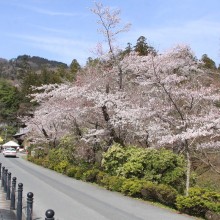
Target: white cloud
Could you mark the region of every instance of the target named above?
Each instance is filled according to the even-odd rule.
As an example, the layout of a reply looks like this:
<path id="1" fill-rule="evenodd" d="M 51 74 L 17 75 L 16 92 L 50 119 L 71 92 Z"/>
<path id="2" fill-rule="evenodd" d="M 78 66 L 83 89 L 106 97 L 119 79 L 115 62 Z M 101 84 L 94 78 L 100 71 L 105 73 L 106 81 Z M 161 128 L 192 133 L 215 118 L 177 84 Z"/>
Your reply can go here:
<path id="1" fill-rule="evenodd" d="M 71 17 L 86 16 L 86 14 L 84 13 L 79 13 L 75 12 L 75 13 L 68 12 L 54 11 L 50 10 L 37 7 L 24 5 L 20 4 L 18 5 L 16 6 L 18 6 L 32 11 L 37 13 L 44 14 L 50 16 L 64 16 Z"/>
<path id="2" fill-rule="evenodd" d="M 87 57 L 89 57 L 89 47 L 90 49 L 93 44 L 94 46 L 94 42 L 85 42 L 84 40 L 80 41 L 81 40 L 75 40 L 62 37 L 43 36 L 23 35 L 14 35 L 12 36 L 16 38 L 23 41 L 22 44 L 27 44 L 32 47 L 45 51 L 58 56 L 63 62 L 67 62 L 69 65 L 73 59 L 77 59 L 81 64 L 84 64 Z"/>

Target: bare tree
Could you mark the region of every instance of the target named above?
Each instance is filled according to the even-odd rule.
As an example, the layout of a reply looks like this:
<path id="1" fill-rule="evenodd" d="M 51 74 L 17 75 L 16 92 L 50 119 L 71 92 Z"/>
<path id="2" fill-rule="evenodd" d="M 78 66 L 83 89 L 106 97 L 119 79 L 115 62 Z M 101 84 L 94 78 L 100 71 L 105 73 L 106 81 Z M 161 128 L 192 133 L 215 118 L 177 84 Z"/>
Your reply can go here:
<path id="1" fill-rule="evenodd" d="M 115 44 L 117 35 L 120 33 L 128 31 L 131 25 L 132 24 L 127 24 L 121 27 L 120 25 L 121 21 L 120 15 L 121 11 L 117 9 L 111 10 L 110 7 L 104 7 L 102 3 L 99 3 L 95 2 L 95 6 L 91 11 L 98 16 L 99 20 L 98 19 L 98 23 L 100 26 L 99 32 L 104 36 L 105 40 L 107 43 L 111 60 L 113 60 L 115 66 L 116 65 L 118 69 L 118 77 L 119 89 L 122 90 L 123 86 L 123 72 L 119 61 L 117 55 L 117 48 Z"/>

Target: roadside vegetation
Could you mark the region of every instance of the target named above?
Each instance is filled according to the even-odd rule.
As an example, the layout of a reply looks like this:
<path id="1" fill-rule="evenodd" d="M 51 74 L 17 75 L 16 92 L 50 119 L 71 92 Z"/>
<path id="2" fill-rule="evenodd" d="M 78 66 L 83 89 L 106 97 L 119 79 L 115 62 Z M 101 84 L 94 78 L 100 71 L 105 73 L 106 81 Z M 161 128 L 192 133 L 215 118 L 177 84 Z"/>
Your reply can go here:
<path id="1" fill-rule="evenodd" d="M 205 218 L 206 213 L 210 212 L 215 215 L 220 212 L 220 193 L 212 190 L 208 187 L 201 187 L 196 183 L 197 177 L 194 172 L 191 176 L 191 185 L 188 196 L 184 195 L 185 186 L 186 162 L 182 155 L 178 155 L 169 150 L 165 149 L 155 150 L 157 149 L 145 149 L 134 146 L 123 147 L 117 144 L 115 144 L 104 153 L 100 162 L 86 160 L 79 156 L 76 152 L 71 155 L 66 147 L 69 143 L 67 137 L 64 141 L 58 148 L 49 150 L 46 148 L 36 148 L 29 151 L 28 160 L 37 164 L 53 170 L 73 178 L 87 182 L 95 183 L 109 190 L 119 192 L 127 196 L 160 203 L 166 206 L 184 213 L 195 216 Z"/>

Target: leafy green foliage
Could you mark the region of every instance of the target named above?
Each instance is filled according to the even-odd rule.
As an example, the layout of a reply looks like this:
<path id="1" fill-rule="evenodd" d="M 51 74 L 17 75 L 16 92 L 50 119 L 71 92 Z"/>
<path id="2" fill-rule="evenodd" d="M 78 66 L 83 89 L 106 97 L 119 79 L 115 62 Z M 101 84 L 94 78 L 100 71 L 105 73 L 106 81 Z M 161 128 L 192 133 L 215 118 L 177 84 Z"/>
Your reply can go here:
<path id="1" fill-rule="evenodd" d="M 141 194 L 144 199 L 152 201 L 159 202 L 166 205 L 173 207 L 175 206 L 176 198 L 178 194 L 176 190 L 172 187 L 167 185 L 162 184 L 158 184 L 158 185 L 148 181 L 149 182 L 144 183 L 141 192 Z"/>
<path id="2" fill-rule="evenodd" d="M 96 181 L 99 185 L 103 186 L 105 184 L 103 182 L 104 178 L 108 177 L 109 175 L 106 173 L 102 171 L 99 171 L 99 172 L 96 177 Z"/>
<path id="3" fill-rule="evenodd" d="M 105 171 L 111 175 L 115 175 L 122 176 L 126 178 L 138 178 L 160 183 L 168 184 L 176 188 L 180 191 L 184 189 L 185 167 L 185 161 L 183 156 L 179 156 L 175 154 L 171 151 L 163 149 L 159 150 L 153 149 L 147 149 L 139 148 L 131 146 L 126 148 L 124 148 L 117 144 L 114 144 L 103 156 L 102 165 Z"/>
<path id="4" fill-rule="evenodd" d="M 144 182 L 145 182 L 147 181 L 136 179 L 126 179 L 123 183 L 121 188 L 121 192 L 126 195 L 128 195 L 134 197 L 141 197 L 141 191 L 143 187 Z"/>
<path id="5" fill-rule="evenodd" d="M 100 62 L 101 61 L 97 58 L 93 59 L 92 57 L 88 57 L 86 63 L 87 68 L 89 66 L 95 66 L 99 64 Z"/>
<path id="6" fill-rule="evenodd" d="M 71 75 L 70 79 L 72 79 L 72 80 L 76 78 L 77 71 L 78 72 L 81 68 L 81 67 L 77 60 L 75 59 L 73 59 L 70 65 L 70 73 L 71 73 L 70 77 Z"/>
<path id="7" fill-rule="evenodd" d="M 83 180 L 87 182 L 96 182 L 96 177 L 99 171 L 98 169 L 92 169 L 85 171 L 83 174 Z"/>
<path id="8" fill-rule="evenodd" d="M 75 178 L 79 180 L 82 180 L 83 178 L 84 173 L 86 170 L 86 168 L 84 167 L 79 167 L 78 166 L 77 171 L 75 174 Z"/>
<path id="9" fill-rule="evenodd" d="M 102 165 L 107 172 L 112 175 L 116 175 L 117 173 L 117 169 L 121 167 L 126 161 L 126 157 L 125 152 L 126 152 L 125 148 L 123 148 L 118 144 L 116 144 L 109 148 L 107 152 L 103 154 L 103 156 Z"/>
<path id="10" fill-rule="evenodd" d="M 12 123 L 12 125 L 8 125 L 0 128 L 0 136 L 4 141 L 5 142 L 10 140 L 17 131 L 16 124 Z M 10 121 L 5 121 L 8 122 L 10 123 Z"/>
<path id="11" fill-rule="evenodd" d="M 63 160 L 61 161 L 57 164 L 54 166 L 54 170 L 60 173 L 66 173 L 66 171 L 69 165 L 70 165 L 68 161 L 67 160 Z"/>
<path id="12" fill-rule="evenodd" d="M 97 177 L 97 179 L 99 179 L 102 186 L 103 186 L 107 189 L 113 191 L 121 192 L 121 188 L 125 179 L 126 178 L 115 176 L 106 175 L 106 174 L 102 176 L 101 181 L 100 178 L 100 172 Z"/>
<path id="13" fill-rule="evenodd" d="M 209 69 L 216 69 L 216 65 L 214 61 L 210 58 L 209 58 L 207 54 L 203 54 L 205 55 L 202 55 L 202 59 L 200 59 L 204 62 L 204 66 Z"/>
<path id="14" fill-rule="evenodd" d="M 21 84 L 21 88 L 22 92 L 24 95 L 25 96 L 32 93 L 32 86 L 40 86 L 44 84 L 50 84 L 61 83 L 62 81 L 62 79 L 59 72 L 51 71 L 53 70 L 48 70 L 47 68 L 43 68 L 40 73 L 35 73 L 37 72 L 30 71 L 27 73 L 25 75 L 22 80 Z"/>
<path id="15" fill-rule="evenodd" d="M 67 156 L 65 150 L 61 148 L 57 149 L 51 149 L 48 154 L 49 166 L 49 168 L 60 172 L 64 172 L 69 164 Z"/>
<path id="16" fill-rule="evenodd" d="M 21 101 L 21 96 L 17 88 L 11 85 L 8 81 L 2 80 L 0 82 L 0 118 L 2 121 L 9 122 L 16 120 L 16 113 L 19 108 L 19 105 Z"/>
<path id="17" fill-rule="evenodd" d="M 194 188 L 190 188 L 188 196 L 178 196 L 176 200 L 176 204 L 178 209 L 183 212 L 186 213 L 197 216 L 201 216 L 204 217 L 206 212 L 209 210 L 218 213 L 220 213 L 220 194 L 216 192 L 196 187 Z"/>
<path id="18" fill-rule="evenodd" d="M 76 162 L 75 153 L 76 143 L 75 138 L 71 135 L 67 135 L 63 137 L 60 140 L 59 146 L 57 147 L 62 148 L 63 154 L 64 152 L 67 159 L 70 163 L 75 164 Z"/>
<path id="19" fill-rule="evenodd" d="M 146 41 L 147 40 L 144 36 L 140 36 L 137 40 L 137 42 L 135 46 L 134 45 L 135 50 L 134 48 L 135 52 L 136 52 L 141 56 L 145 56 L 149 54 L 150 52 L 154 54 L 156 54 L 156 53 L 155 49 L 151 46 L 148 45 Z"/>
<path id="20" fill-rule="evenodd" d="M 78 168 L 76 166 L 72 166 L 68 168 L 66 172 L 67 176 L 71 177 L 75 177 L 76 172 L 77 174 Z"/>

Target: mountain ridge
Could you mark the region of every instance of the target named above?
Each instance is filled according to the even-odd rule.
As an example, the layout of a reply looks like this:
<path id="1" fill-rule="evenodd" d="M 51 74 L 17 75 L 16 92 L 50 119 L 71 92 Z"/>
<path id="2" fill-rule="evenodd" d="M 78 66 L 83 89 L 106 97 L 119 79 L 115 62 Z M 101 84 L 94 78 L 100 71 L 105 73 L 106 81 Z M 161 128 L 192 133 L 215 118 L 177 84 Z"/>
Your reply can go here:
<path id="1" fill-rule="evenodd" d="M 0 57 L 0 77 L 12 79 L 20 78 L 18 77 L 23 73 L 30 71 L 38 71 L 43 69 L 44 68 L 51 69 L 55 69 L 61 66 L 67 69 L 68 65 L 65 63 L 59 61 L 51 60 L 41 57 L 37 56 L 23 55 L 19 55 L 18 57 L 8 60 L 4 58 Z"/>

